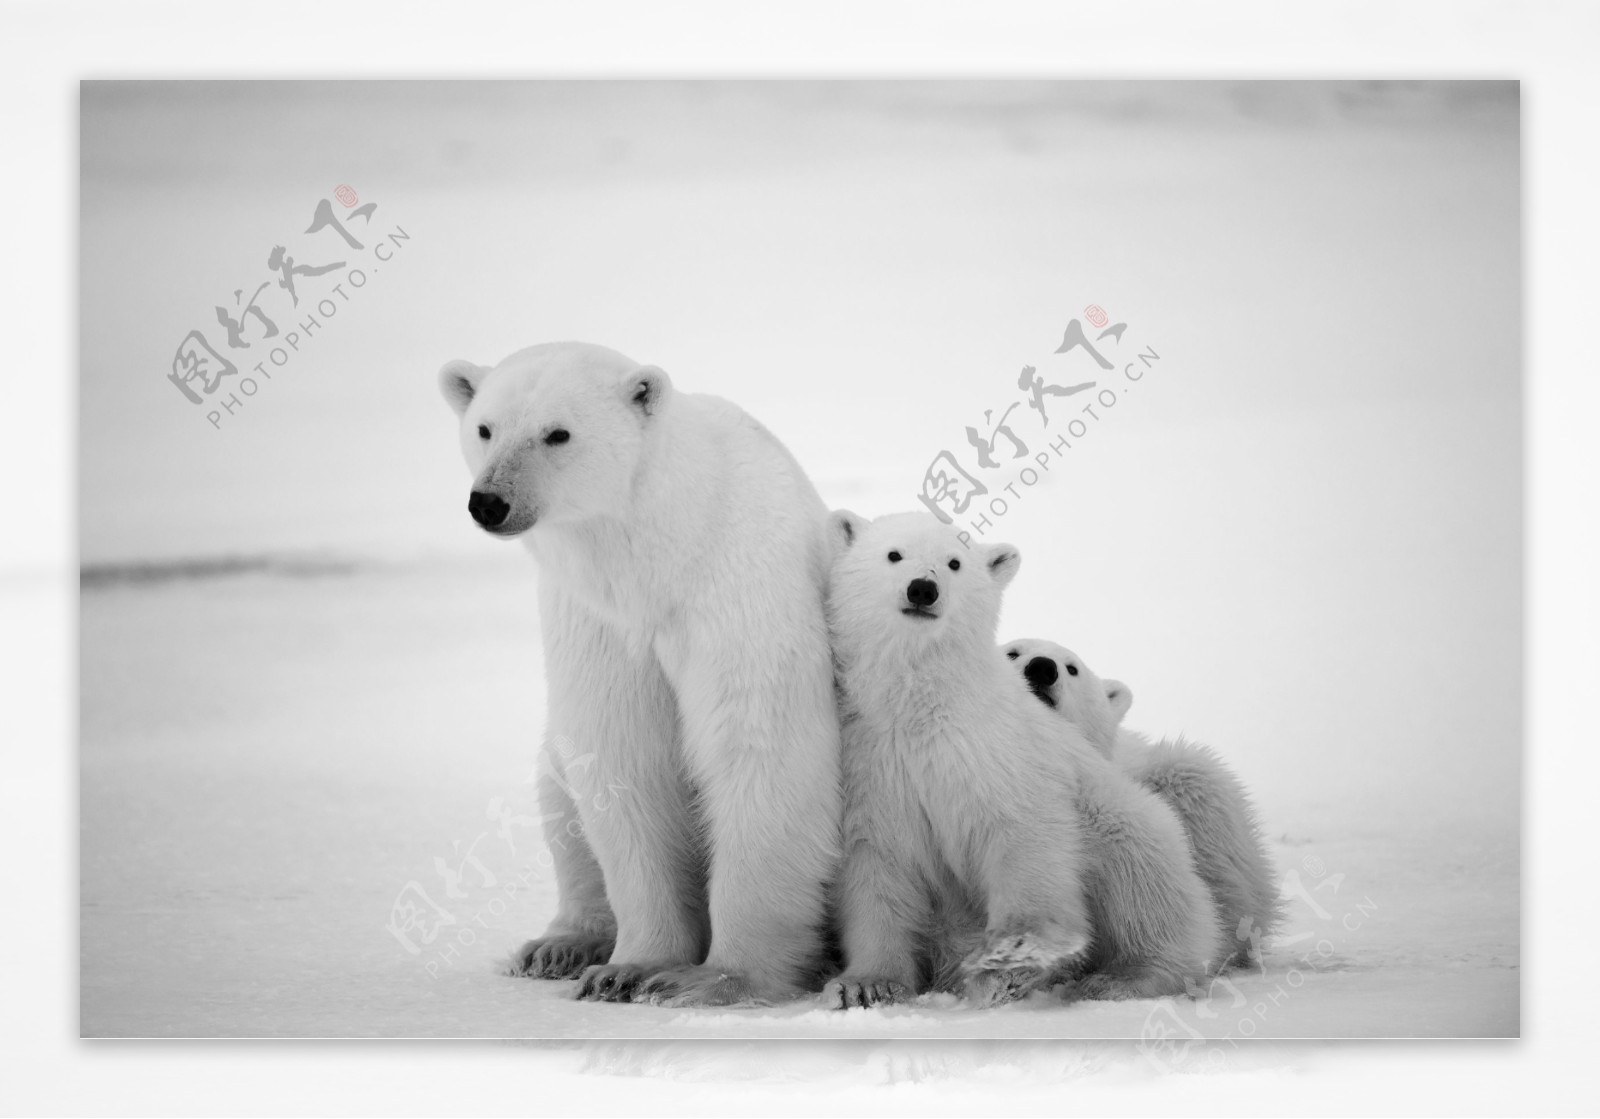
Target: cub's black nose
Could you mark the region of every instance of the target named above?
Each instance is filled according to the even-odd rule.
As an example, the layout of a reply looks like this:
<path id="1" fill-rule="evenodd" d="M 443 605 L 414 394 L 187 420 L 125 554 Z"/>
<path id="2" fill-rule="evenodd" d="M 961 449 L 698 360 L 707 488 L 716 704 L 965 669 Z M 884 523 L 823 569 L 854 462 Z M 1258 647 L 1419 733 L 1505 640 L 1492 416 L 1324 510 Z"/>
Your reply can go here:
<path id="1" fill-rule="evenodd" d="M 493 528 L 503 524 L 510 512 L 510 504 L 498 496 L 487 492 L 474 491 L 469 496 L 468 509 L 471 516 L 482 527 Z"/>
<path id="2" fill-rule="evenodd" d="M 912 580 L 909 584 L 906 592 L 908 601 L 914 606 L 923 607 L 931 606 L 937 601 L 939 593 L 937 584 L 931 580 L 922 578 Z"/>
<path id="3" fill-rule="evenodd" d="M 1034 688 L 1051 686 L 1057 681 L 1059 674 L 1058 666 L 1051 658 L 1043 656 L 1036 656 L 1029 661 L 1025 667 L 1024 672 L 1025 678 Z"/>

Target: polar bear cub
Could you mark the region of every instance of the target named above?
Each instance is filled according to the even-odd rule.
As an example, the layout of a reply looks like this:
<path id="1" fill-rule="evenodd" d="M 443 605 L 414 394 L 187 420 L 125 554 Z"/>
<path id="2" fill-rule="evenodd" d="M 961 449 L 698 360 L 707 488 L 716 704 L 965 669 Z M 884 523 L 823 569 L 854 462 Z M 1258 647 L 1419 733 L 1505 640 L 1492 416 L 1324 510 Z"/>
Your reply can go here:
<path id="1" fill-rule="evenodd" d="M 1121 723 L 1132 703 L 1132 691 L 1119 680 L 1103 681 L 1091 671 L 1085 662 L 1065 647 L 1035 639 L 1027 639 L 1006 645 L 1005 655 L 1020 671 L 1029 689 L 1040 702 L 1080 729 L 1094 747 L 1106 758 L 1114 757 Z"/>
<path id="2" fill-rule="evenodd" d="M 970 547 L 929 514 L 898 514 L 870 522 L 840 511 L 833 515 L 840 548 L 831 573 L 828 606 L 840 696 L 845 787 L 844 852 L 837 904 L 846 971 L 826 987 L 824 1000 L 840 1008 L 893 1001 L 929 988 L 960 988 L 980 1002 L 1017 997 L 1071 973 L 1089 971 L 1077 991 L 1090 998 L 1180 994 L 1218 958 L 1220 939 L 1208 894 L 1192 867 L 1181 826 L 1168 807 L 1121 776 L 1077 733 L 1035 701 L 993 645 L 1002 593 L 1021 565 L 1017 549 L 1001 544 Z"/>
<path id="3" fill-rule="evenodd" d="M 1119 680 L 1100 681 L 1082 658 L 1062 645 L 1039 639 L 1021 639 L 1003 645 L 1004 654 L 1043 705 L 1080 731 L 1126 775 L 1161 797 L 1179 815 L 1188 836 L 1197 869 L 1213 896 L 1234 963 L 1245 963 L 1282 919 L 1282 903 L 1256 812 L 1244 785 L 1212 749 L 1180 738 L 1152 743 L 1141 734 L 1119 726 L 1132 703 L 1132 691 Z"/>

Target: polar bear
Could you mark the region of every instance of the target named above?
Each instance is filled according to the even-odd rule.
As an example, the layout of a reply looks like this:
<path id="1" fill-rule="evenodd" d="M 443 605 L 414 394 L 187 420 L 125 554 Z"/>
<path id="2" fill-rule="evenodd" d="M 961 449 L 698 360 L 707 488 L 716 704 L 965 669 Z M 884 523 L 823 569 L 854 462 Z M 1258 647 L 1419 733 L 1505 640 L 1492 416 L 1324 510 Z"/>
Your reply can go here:
<path id="1" fill-rule="evenodd" d="M 1010 642 L 1005 648 L 1005 656 L 1016 664 L 1030 690 L 1039 701 L 1079 728 L 1095 748 L 1107 759 L 1114 757 L 1120 725 L 1132 702 L 1131 688 L 1117 680 L 1101 681 L 1081 659 L 1064 647 L 1035 639 Z"/>
<path id="2" fill-rule="evenodd" d="M 1132 691 L 1119 680 L 1100 681 L 1081 657 L 1061 645 L 1035 638 L 1007 642 L 1002 649 L 1036 696 L 1047 707 L 1080 730 L 1124 773 L 1161 797 L 1179 816 L 1189 837 L 1197 869 L 1211 892 L 1230 948 L 1230 962 L 1242 965 L 1259 952 L 1262 942 L 1282 921 L 1282 902 L 1255 809 L 1244 786 L 1211 748 L 1181 738 L 1151 743 L 1145 736 L 1120 726 L 1132 702 Z"/>
<path id="3" fill-rule="evenodd" d="M 1086 997 L 1148 997 L 1182 993 L 1218 959 L 1220 932 L 1206 889 L 1193 868 L 1180 824 L 1165 804 L 1127 779 L 1033 699 L 994 648 L 1002 592 L 1021 566 L 1018 550 L 1003 544 L 970 547 L 929 514 L 897 514 L 869 522 L 842 510 L 833 515 L 839 546 L 827 604 L 840 689 L 845 790 L 844 843 L 837 909 L 846 971 L 824 988 L 824 1002 L 836 1007 L 869 1006 L 955 985 L 980 1002 L 1016 997 L 1080 970 L 1076 993 Z"/>
<path id="4" fill-rule="evenodd" d="M 467 509 L 482 531 L 522 540 L 538 563 L 540 619 L 549 702 L 540 784 L 541 813 L 558 880 L 559 910 L 543 936 L 524 945 L 511 966 L 518 975 L 578 979 L 577 998 L 693 1005 L 769 1002 L 818 988 L 824 971 L 827 888 L 838 867 L 841 800 L 838 721 L 824 604 L 828 559 L 827 510 L 801 468 L 772 433 L 725 399 L 676 391 L 665 372 L 597 345 L 556 342 L 520 350 L 491 368 L 453 360 L 438 374 L 442 392 L 460 419 L 460 440 L 473 480 Z M 517 718 L 517 696 L 500 696 L 509 723 Z"/>

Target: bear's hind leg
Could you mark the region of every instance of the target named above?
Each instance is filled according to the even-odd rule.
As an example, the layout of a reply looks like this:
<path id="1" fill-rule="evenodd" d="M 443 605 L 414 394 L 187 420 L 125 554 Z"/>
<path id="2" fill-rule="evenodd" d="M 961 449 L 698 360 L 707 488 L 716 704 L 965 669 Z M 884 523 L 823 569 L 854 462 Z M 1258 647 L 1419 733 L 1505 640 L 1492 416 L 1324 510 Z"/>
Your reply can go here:
<path id="1" fill-rule="evenodd" d="M 1282 922 L 1282 903 L 1273 863 L 1263 841 L 1256 811 L 1245 788 L 1229 766 L 1209 748 L 1178 738 L 1130 754 L 1130 774 L 1159 796 L 1177 813 L 1189 838 L 1197 870 L 1211 891 L 1235 964 L 1247 963 L 1256 949 Z"/>
<path id="2" fill-rule="evenodd" d="M 1174 812 L 1156 796 L 1116 773 L 1095 787 L 1084 815 L 1093 833 L 1096 866 L 1093 883 L 1097 949 L 1096 971 L 1078 984 L 1081 990 L 1103 992 L 1085 997 L 1149 997 L 1183 994 L 1189 981 L 1198 981 L 1222 965 L 1228 951 L 1212 896 L 1195 868 L 1186 835 Z"/>

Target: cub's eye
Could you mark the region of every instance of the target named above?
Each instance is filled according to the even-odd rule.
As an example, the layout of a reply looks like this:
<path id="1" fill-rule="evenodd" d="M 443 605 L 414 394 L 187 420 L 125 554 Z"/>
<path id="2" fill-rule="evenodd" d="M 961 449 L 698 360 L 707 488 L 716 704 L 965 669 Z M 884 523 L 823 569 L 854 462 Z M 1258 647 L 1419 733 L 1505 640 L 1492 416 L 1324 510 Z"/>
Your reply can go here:
<path id="1" fill-rule="evenodd" d="M 1075 664 L 1069 663 L 1066 666 L 1066 670 L 1069 675 L 1076 676 L 1079 674 L 1079 670 Z"/>
<path id="2" fill-rule="evenodd" d="M 955 571 L 959 571 L 961 566 L 959 559 L 951 559 L 948 565 L 950 570 Z"/>
<path id="3" fill-rule="evenodd" d="M 901 561 L 903 557 L 899 551 L 890 551 L 887 556 L 888 561 L 891 563 L 897 563 Z"/>
<path id="4" fill-rule="evenodd" d="M 557 428 L 549 432 L 546 436 L 544 442 L 548 445 L 559 445 L 568 442 L 570 438 L 570 433 L 564 429 Z"/>
<path id="5" fill-rule="evenodd" d="M 1016 660 L 1019 656 L 1019 650 L 1013 649 L 1007 651 L 1006 655 L 1008 659 Z"/>
<path id="6" fill-rule="evenodd" d="M 477 430 L 480 439 L 488 440 L 491 434 L 489 426 L 480 424 Z"/>

